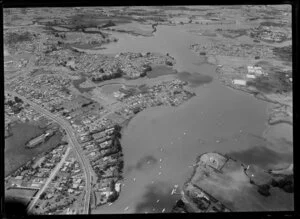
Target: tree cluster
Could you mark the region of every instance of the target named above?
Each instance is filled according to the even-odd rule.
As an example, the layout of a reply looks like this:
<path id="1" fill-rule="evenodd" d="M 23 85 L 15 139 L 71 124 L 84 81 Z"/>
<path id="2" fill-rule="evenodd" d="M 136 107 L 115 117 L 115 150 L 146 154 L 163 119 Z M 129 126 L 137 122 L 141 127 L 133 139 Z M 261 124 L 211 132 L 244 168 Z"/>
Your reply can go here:
<path id="1" fill-rule="evenodd" d="M 104 74 L 97 77 L 92 77 L 92 81 L 95 82 L 99 82 L 112 79 L 117 78 L 118 78 L 122 77 L 123 73 L 123 72 L 119 67 L 116 72 L 108 75 L 109 74 Z M 104 72 L 103 69 L 100 69 L 99 72 L 102 73 Z"/>
<path id="2" fill-rule="evenodd" d="M 32 35 L 28 32 L 24 32 L 26 33 L 20 33 L 22 34 L 16 33 L 8 33 L 7 38 L 6 36 L 6 41 L 5 43 L 12 46 L 13 45 L 18 44 L 16 43 L 28 42 L 32 40 Z"/>

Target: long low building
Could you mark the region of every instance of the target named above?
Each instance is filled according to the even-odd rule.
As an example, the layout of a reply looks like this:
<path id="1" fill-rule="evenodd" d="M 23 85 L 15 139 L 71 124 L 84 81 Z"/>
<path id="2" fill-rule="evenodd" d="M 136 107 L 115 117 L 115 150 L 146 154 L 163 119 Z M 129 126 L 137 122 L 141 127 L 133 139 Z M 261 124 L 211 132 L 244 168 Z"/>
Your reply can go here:
<path id="1" fill-rule="evenodd" d="M 251 79 L 255 79 L 257 77 L 255 75 L 251 74 L 247 74 L 246 77 Z"/>
<path id="2" fill-rule="evenodd" d="M 27 142 L 26 146 L 30 148 L 35 146 L 41 143 L 45 140 L 46 136 L 47 135 L 43 134 Z"/>
<path id="3" fill-rule="evenodd" d="M 235 79 L 231 82 L 233 82 L 233 84 L 237 85 L 241 85 L 245 86 L 246 85 L 246 81 L 244 80 L 239 79 Z"/>
<path id="4" fill-rule="evenodd" d="M 37 137 L 32 139 L 26 143 L 26 147 L 31 148 L 36 146 L 46 140 L 46 138 L 51 136 L 55 133 L 54 132 L 53 130 L 47 130 L 46 133 L 43 134 Z"/>

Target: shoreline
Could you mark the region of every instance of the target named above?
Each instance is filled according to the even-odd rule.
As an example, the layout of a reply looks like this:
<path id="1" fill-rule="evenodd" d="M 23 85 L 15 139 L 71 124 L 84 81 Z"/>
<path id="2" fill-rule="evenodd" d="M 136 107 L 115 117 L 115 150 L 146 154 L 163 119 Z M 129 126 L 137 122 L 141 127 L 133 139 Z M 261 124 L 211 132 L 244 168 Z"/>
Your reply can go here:
<path id="1" fill-rule="evenodd" d="M 236 163 L 241 165 L 243 172 L 248 179 L 250 184 L 256 187 L 258 193 L 263 196 L 269 196 L 270 194 L 269 190 L 274 187 L 278 187 L 287 193 L 293 193 L 293 186 L 289 189 L 285 188 L 285 185 L 281 185 L 278 183 L 287 182 L 292 182 L 290 178 L 294 176 L 293 169 L 293 164 L 287 165 L 289 166 L 279 168 L 265 169 L 259 168 L 262 173 L 267 173 L 271 180 L 260 182 L 260 180 L 256 181 L 257 180 L 253 179 L 252 180 L 253 174 L 247 172 L 249 167 L 239 160 L 237 160 L 226 154 L 221 153 L 214 151 L 210 152 L 206 152 L 202 153 L 197 156 L 194 164 L 193 165 L 193 172 L 184 183 L 181 189 L 181 198 L 177 200 L 176 204 L 174 205 L 173 209 L 177 207 L 184 209 L 188 206 L 195 203 L 195 202 L 187 200 L 185 196 L 189 197 L 189 190 L 187 194 L 185 193 L 185 188 L 190 185 L 196 187 L 206 193 L 210 197 L 216 199 L 211 193 L 207 193 L 203 188 L 199 187 L 193 183 L 193 178 L 196 177 L 197 171 L 199 167 L 199 163 L 202 156 L 208 154 L 215 154 L 220 156 L 226 159 L 225 163 L 218 169 L 218 173 L 224 167 L 229 160 L 231 160 Z M 178 206 L 179 201 L 184 203 L 183 207 Z M 216 200 L 223 204 L 221 200 Z M 196 212 L 202 209 L 198 208 Z M 200 180 L 197 177 L 196 180 Z M 256 166 L 255 164 L 252 166 Z M 188 213 L 189 211 L 185 212 Z M 205 166 L 206 169 L 206 163 Z"/>
<path id="2" fill-rule="evenodd" d="M 230 83 L 226 81 L 226 79 L 222 77 L 222 73 L 220 70 L 219 64 L 217 60 L 214 56 L 212 56 L 208 57 L 207 54 L 204 59 L 204 62 L 208 64 L 215 65 L 216 67 L 216 72 L 217 78 L 221 84 L 229 88 L 233 89 L 237 91 L 241 91 L 243 92 L 251 95 L 257 99 L 260 100 L 267 102 L 269 104 L 277 104 L 281 107 L 289 107 L 290 105 L 274 100 L 271 99 L 267 97 L 262 93 L 258 91 L 251 91 L 245 88 L 235 86 Z M 287 124 L 293 126 L 293 122 L 288 120 L 282 119 L 276 119 L 276 115 L 274 121 L 270 121 L 272 120 L 271 115 L 273 113 L 269 111 L 267 112 L 268 118 L 266 122 L 266 126 L 267 126 L 263 133 L 270 128 L 279 124 Z M 199 57 L 199 54 L 192 50 L 192 52 L 196 53 Z"/>
<path id="3" fill-rule="evenodd" d="M 121 136 L 120 141 L 120 149 L 119 153 L 122 153 L 123 155 L 121 158 L 124 164 L 122 170 L 124 170 L 125 166 L 125 162 L 124 155 L 122 151 L 122 145 L 121 140 L 123 136 L 125 128 L 127 128 L 132 119 L 134 119 L 137 115 L 145 110 L 155 107 L 169 107 L 168 106 L 161 106 L 155 106 L 147 107 L 136 114 L 132 114 L 129 118 L 126 119 L 122 122 L 118 123 L 118 124 L 121 128 L 119 132 L 120 132 Z M 117 197 L 115 200 L 96 206 L 92 209 L 92 211 L 96 211 L 103 206 L 109 205 L 109 204 L 114 202 L 118 200 L 119 196 L 122 191 L 122 186 L 120 186 L 120 190 L 118 191 L 115 190 L 116 193 L 117 191 Z M 119 179 L 114 183 L 121 183 L 121 185 L 124 181 L 123 171 L 120 171 L 121 172 L 120 176 L 121 175 L 120 179 Z M 169 106 L 172 107 L 178 107 L 188 102 L 193 96 L 186 100 L 181 103 L 181 104 L 174 106 Z"/>

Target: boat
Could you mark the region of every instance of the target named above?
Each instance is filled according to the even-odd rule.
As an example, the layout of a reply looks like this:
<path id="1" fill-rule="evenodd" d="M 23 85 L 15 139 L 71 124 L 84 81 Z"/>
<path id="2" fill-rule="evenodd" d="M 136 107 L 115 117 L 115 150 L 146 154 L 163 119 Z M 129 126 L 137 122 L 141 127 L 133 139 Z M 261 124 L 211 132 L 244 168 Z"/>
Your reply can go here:
<path id="1" fill-rule="evenodd" d="M 156 203 L 159 203 L 160 200 L 157 200 Z"/>
<path id="2" fill-rule="evenodd" d="M 126 211 L 129 209 L 129 206 L 128 206 L 123 210 Z"/>
<path id="3" fill-rule="evenodd" d="M 162 213 L 165 212 L 165 207 L 162 211 Z"/>
<path id="4" fill-rule="evenodd" d="M 159 176 L 160 175 L 163 173 L 159 172 Z"/>
<path id="5" fill-rule="evenodd" d="M 133 181 L 136 181 L 136 178 L 133 178 Z"/>

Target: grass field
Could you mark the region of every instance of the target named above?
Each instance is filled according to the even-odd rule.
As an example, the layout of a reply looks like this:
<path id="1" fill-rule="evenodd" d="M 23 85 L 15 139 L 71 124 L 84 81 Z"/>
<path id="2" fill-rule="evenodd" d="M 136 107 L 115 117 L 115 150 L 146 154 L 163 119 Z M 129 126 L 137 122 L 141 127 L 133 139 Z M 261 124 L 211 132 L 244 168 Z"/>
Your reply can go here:
<path id="1" fill-rule="evenodd" d="M 5 199 L 8 200 L 16 200 L 22 202 L 26 205 L 30 202 L 31 198 L 35 195 L 38 190 L 20 189 L 9 189 L 5 191 Z"/>
<path id="2" fill-rule="evenodd" d="M 270 191 L 271 195 L 266 197 L 257 192 L 258 188 L 254 185 L 250 183 L 249 179 L 244 173 L 240 163 L 232 160 L 229 160 L 222 169 L 222 172 L 207 172 L 204 167 L 198 168 L 192 180 L 192 182 L 220 201 L 226 206 L 234 211 L 255 211 L 278 210 L 293 210 L 293 194 L 290 194 L 276 188 L 272 188 Z M 263 174 L 257 171 L 255 171 L 253 180 L 256 181 L 257 176 L 259 182 L 264 181 L 269 179 L 268 174 Z"/>

